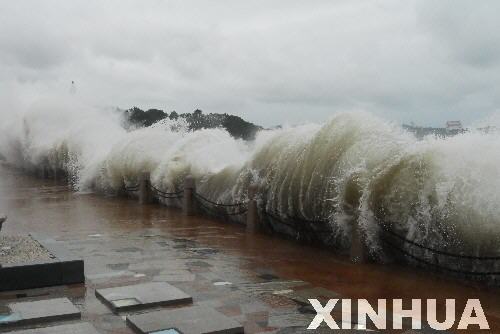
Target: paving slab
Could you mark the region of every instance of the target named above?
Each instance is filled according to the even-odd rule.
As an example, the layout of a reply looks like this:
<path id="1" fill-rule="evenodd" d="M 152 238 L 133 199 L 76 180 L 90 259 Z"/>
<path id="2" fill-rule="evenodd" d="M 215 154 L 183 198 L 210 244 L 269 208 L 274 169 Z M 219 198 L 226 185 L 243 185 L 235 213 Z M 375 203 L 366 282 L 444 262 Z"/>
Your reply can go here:
<path id="1" fill-rule="evenodd" d="M 174 271 L 168 270 L 164 270 L 154 277 L 153 280 L 159 282 L 159 281 L 170 282 L 191 282 L 195 280 L 195 274 L 194 274 L 187 270 L 180 270 Z"/>
<path id="2" fill-rule="evenodd" d="M 285 293 L 286 296 L 298 303 L 304 305 L 310 305 L 309 299 L 316 299 L 323 303 L 327 302 L 328 300 L 342 297 L 339 293 L 320 287 L 311 287 L 313 288 L 297 289 L 290 293 Z"/>
<path id="3" fill-rule="evenodd" d="M 165 282 L 152 282 L 150 283 L 140 284 L 111 288 L 101 289 L 97 289 L 95 293 L 98 298 L 115 312 L 137 310 L 153 307 L 174 305 L 191 303 L 193 298 L 179 289 Z"/>
<path id="4" fill-rule="evenodd" d="M 428 324 L 423 324 L 422 327 L 422 329 L 418 330 L 409 330 L 404 332 L 403 334 L 436 334 L 440 333 L 445 334 L 451 334 L 451 332 L 442 330 L 442 331 L 432 329 Z"/>
<path id="5" fill-rule="evenodd" d="M 164 310 L 141 314 L 128 316 L 126 320 L 128 325 L 135 331 L 140 334 L 162 334 L 166 333 L 171 334 L 175 334 L 179 333 L 186 334 L 239 334 L 244 333 L 243 326 L 234 320 L 226 316 L 212 308 L 199 306 L 192 306 L 170 310 Z"/>
<path id="6" fill-rule="evenodd" d="M 303 326 L 294 326 L 286 328 L 283 328 L 277 331 L 276 334 L 303 334 L 305 333 L 324 334 L 340 333 L 347 334 L 371 334 L 382 333 L 377 331 L 371 331 L 356 329 L 331 329 L 324 325 L 323 325 L 318 328 L 314 330 L 305 330 Z"/>
<path id="7" fill-rule="evenodd" d="M 0 328 L 10 327 L 9 328 L 27 325 L 56 321 L 75 319 L 79 319 L 81 315 L 80 311 L 73 305 L 69 299 L 65 298 L 57 298 L 44 300 L 20 302 L 7 304 L 0 307 Z"/>
<path id="8" fill-rule="evenodd" d="M 75 324 L 72 324 L 55 326 L 40 328 L 24 330 L 10 332 L 13 334 L 100 334 L 96 330 L 91 324 L 87 323 L 79 323 Z"/>
<path id="9" fill-rule="evenodd" d="M 239 288 L 251 294 L 267 294 L 265 293 L 274 294 L 279 294 L 284 291 L 298 288 L 304 286 L 309 286 L 306 282 L 299 280 L 285 280 L 283 281 L 275 281 L 253 282 L 247 282 L 238 284 Z"/>

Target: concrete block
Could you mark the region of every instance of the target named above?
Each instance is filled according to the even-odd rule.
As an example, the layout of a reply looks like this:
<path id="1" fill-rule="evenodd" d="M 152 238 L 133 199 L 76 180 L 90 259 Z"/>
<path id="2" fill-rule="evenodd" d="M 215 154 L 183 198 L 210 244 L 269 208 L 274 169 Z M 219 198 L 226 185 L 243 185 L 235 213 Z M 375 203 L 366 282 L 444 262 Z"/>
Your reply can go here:
<path id="1" fill-rule="evenodd" d="M 91 324 L 87 323 L 76 323 L 78 324 L 73 324 L 53 326 L 41 328 L 31 329 L 16 331 L 12 332 L 12 334 L 100 334 L 96 330 Z"/>
<path id="2" fill-rule="evenodd" d="M 107 305 L 116 313 L 122 311 L 126 311 L 143 309 L 160 306 L 165 306 L 192 303 L 192 297 L 175 287 L 165 282 L 153 282 L 149 283 L 141 284 L 119 287 L 102 289 L 96 289 L 96 295 L 103 303 Z"/>
<path id="3" fill-rule="evenodd" d="M 85 282 L 84 269 L 84 261 L 76 256 L 60 244 L 62 243 L 52 240 L 43 238 L 40 236 L 32 233 L 31 237 L 37 241 L 44 248 L 56 258 L 37 262 L 29 263 L 10 264 L 0 267 L 0 291 L 8 291 L 37 288 L 51 286 L 81 283 Z"/>
<path id="4" fill-rule="evenodd" d="M 55 321 L 78 319 L 82 316 L 80 312 L 67 298 L 57 298 L 55 299 L 51 299 L 35 301 L 31 301 L 12 303 L 3 306 L 0 311 L 0 328 L 9 328 Z"/>
<path id="5" fill-rule="evenodd" d="M 199 306 L 194 306 L 168 310 L 164 310 L 142 314 L 128 316 L 126 322 L 135 331 L 140 334 L 161 333 L 208 334 L 237 334 L 244 333 L 243 326 L 234 320 L 211 308 Z"/>

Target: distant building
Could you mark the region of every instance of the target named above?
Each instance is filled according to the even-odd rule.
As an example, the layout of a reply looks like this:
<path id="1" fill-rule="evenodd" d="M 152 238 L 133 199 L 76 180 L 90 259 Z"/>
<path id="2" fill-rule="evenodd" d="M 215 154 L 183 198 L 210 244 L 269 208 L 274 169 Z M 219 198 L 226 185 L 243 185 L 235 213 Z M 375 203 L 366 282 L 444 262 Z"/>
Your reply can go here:
<path id="1" fill-rule="evenodd" d="M 461 121 L 447 121 L 446 124 L 446 131 L 450 133 L 454 133 L 463 132 L 463 130 L 464 130 L 462 126 Z"/>
<path id="2" fill-rule="evenodd" d="M 415 126 L 412 121 L 411 125 L 405 124 L 402 125 L 403 129 L 414 134 L 419 140 L 427 136 L 432 136 L 436 137 L 441 138 L 452 136 L 466 132 L 468 130 L 463 128 L 461 121 L 447 121 L 445 127 L 438 128 L 430 127 Z"/>
<path id="3" fill-rule="evenodd" d="M 449 134 L 446 130 L 445 128 L 437 128 L 429 127 L 415 126 L 413 123 L 409 125 L 407 124 L 403 124 L 402 127 L 407 131 L 412 133 L 417 137 L 415 138 L 421 139 L 429 135 L 442 138 L 448 136 Z"/>
<path id="4" fill-rule="evenodd" d="M 495 126 L 485 126 L 487 127 L 478 128 L 477 130 L 484 133 L 488 134 L 489 133 L 498 133 L 499 131 L 499 129 Z"/>

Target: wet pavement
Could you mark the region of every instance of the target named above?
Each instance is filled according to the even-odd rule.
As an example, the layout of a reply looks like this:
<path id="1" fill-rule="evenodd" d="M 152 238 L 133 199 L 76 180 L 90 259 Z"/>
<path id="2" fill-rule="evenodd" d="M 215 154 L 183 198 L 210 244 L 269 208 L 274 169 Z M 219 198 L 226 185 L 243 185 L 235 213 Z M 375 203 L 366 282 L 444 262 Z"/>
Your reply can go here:
<path id="1" fill-rule="evenodd" d="M 246 234 L 243 226 L 221 222 L 204 217 L 184 217 L 180 210 L 157 205 L 139 205 L 136 200 L 99 195 L 74 193 L 62 182 L 37 179 L 0 167 L 0 212 L 10 216 L 1 233 L 18 234 L 33 232 L 56 239 L 85 260 L 86 284 L 1 293 L 0 303 L 26 301 L 62 297 L 68 297 L 82 313 L 82 321 L 91 323 L 99 333 L 133 333 L 126 325 L 124 317 L 130 313 L 115 314 L 95 296 L 95 290 L 149 282 L 167 282 L 193 297 L 193 305 L 211 307 L 243 325 L 246 333 L 301 333 L 312 332 L 305 329 L 316 313 L 307 304 L 307 299 L 319 297 L 324 300 L 335 297 L 369 299 L 375 306 L 378 298 L 426 299 L 435 298 L 443 304 L 446 298 L 457 298 L 457 310 L 463 310 L 467 298 L 479 298 L 493 332 L 500 332 L 500 289 L 483 287 L 478 283 L 465 283 L 434 275 L 419 269 L 373 264 L 355 265 L 329 251 L 262 234 Z"/>

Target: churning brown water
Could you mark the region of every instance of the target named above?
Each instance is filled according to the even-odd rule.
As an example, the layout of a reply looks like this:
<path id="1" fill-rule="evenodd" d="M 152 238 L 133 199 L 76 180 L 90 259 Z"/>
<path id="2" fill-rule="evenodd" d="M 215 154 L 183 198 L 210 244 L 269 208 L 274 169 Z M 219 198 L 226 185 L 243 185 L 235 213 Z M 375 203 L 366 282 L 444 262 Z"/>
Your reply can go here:
<path id="1" fill-rule="evenodd" d="M 9 216 L 2 232 L 10 234 L 36 232 L 62 240 L 76 239 L 98 234 L 119 237 L 143 230 L 154 231 L 168 239 L 181 238 L 192 240 L 201 245 L 213 248 L 239 259 L 236 263 L 227 263 L 228 269 L 235 272 L 255 271 L 259 268 L 270 268 L 282 278 L 302 280 L 335 291 L 347 298 L 364 298 L 371 300 L 382 298 L 424 299 L 435 298 L 443 304 L 445 298 L 457 298 L 457 309 L 461 312 L 468 297 L 480 299 L 493 332 L 500 332 L 500 290 L 473 283 L 464 283 L 436 276 L 431 273 L 416 269 L 387 265 L 369 264 L 355 265 L 327 250 L 323 250 L 262 234 L 248 235 L 242 226 L 215 221 L 204 217 L 184 217 L 179 210 L 171 209 L 158 205 L 140 205 L 133 199 L 76 193 L 60 181 L 36 179 L 5 167 L 0 167 L 0 212 Z M 86 257 L 86 271 L 90 273 L 98 258 Z"/>

